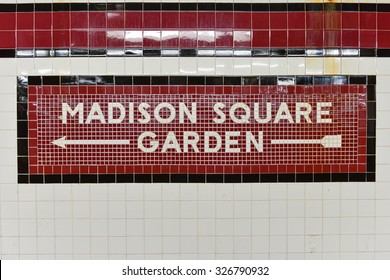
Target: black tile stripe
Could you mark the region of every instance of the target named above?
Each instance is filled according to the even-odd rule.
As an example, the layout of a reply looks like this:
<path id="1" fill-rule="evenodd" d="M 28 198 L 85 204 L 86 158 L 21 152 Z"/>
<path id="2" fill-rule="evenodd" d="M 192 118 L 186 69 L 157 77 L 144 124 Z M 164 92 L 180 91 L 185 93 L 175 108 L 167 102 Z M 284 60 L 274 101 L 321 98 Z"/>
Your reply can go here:
<path id="1" fill-rule="evenodd" d="M 23 183 L 29 183 L 29 176 L 27 175 L 29 172 L 28 142 L 28 93 L 27 89 L 28 83 L 28 78 L 25 76 L 18 76 L 17 79 L 17 100 L 16 98 L 17 106 L 17 158 L 18 182 Z"/>
<path id="2" fill-rule="evenodd" d="M 17 141 L 18 183 L 22 184 L 67 183 L 159 183 L 167 182 L 186 183 L 251 183 L 301 182 L 356 182 L 375 181 L 376 135 L 376 99 L 375 94 L 376 76 L 222 76 L 216 77 L 202 76 L 81 76 L 17 76 L 17 114 L 18 130 Z M 43 174 L 28 174 L 28 141 L 26 136 L 28 132 L 27 121 L 27 104 L 28 100 L 27 91 L 27 85 L 112 85 L 122 85 L 149 84 L 153 85 L 170 84 L 193 85 L 219 84 L 228 85 L 274 85 L 281 79 L 294 79 L 296 85 L 331 84 L 366 84 L 368 88 L 367 101 L 367 169 L 365 173 L 330 173 L 280 174 Z"/>
<path id="3" fill-rule="evenodd" d="M 287 75 L 279 76 L 265 75 L 257 76 L 113 76 L 108 75 L 104 76 L 28 76 L 28 85 L 184 85 L 234 85 L 238 86 L 243 85 L 278 85 L 278 81 L 290 81 L 292 85 L 340 85 L 355 84 L 368 85 L 369 102 L 375 103 L 375 87 L 376 81 L 375 76 L 349 75 L 334 75 L 330 76 L 324 75 L 317 76 L 297 75 Z M 27 94 L 25 90 L 21 90 L 19 95 L 24 97 Z"/>
<path id="4" fill-rule="evenodd" d="M 74 183 L 78 184 L 89 183 L 278 183 L 313 182 L 366 182 L 375 181 L 375 172 L 370 172 L 366 173 L 337 173 L 281 174 L 79 174 L 63 175 L 59 174 L 41 175 L 34 175 L 18 174 L 18 184 L 26 184 L 31 183 L 35 184 L 54 183 Z"/>
<path id="5" fill-rule="evenodd" d="M 324 49 L 285 48 L 243 49 L 159 49 L 161 48 L 151 49 L 134 48 L 124 49 L 75 49 L 0 49 L 0 58 L 9 58 L 56 57 L 143 57 L 170 57 L 174 56 L 179 57 L 286 57 L 290 56 L 295 57 L 390 57 L 390 49 L 344 49 L 340 48 Z"/>
<path id="6" fill-rule="evenodd" d="M 91 3 L 40 3 L 0 4 L 0 12 L 30 12 L 39 11 L 43 12 L 54 11 L 113 11 L 117 10 L 136 11 L 226 11 L 243 11 L 247 12 L 254 11 L 288 11 L 292 12 L 299 11 L 306 11 L 310 12 L 321 11 L 341 11 L 348 12 L 352 11 L 371 12 L 390 12 L 390 4 L 380 3 L 382 4 L 366 3 L 211 3 L 207 2 L 181 3 L 174 2 L 168 3 L 153 3 L 149 2 L 145 3 L 139 2 L 125 3 L 121 2 L 113 3 Z"/>

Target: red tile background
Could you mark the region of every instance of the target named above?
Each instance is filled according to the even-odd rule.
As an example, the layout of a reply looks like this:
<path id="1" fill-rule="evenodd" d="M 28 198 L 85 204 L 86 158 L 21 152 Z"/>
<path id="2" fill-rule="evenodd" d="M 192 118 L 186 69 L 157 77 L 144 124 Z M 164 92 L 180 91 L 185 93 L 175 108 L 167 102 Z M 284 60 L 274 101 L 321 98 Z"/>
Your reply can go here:
<path id="1" fill-rule="evenodd" d="M 48 174 L 57 173 L 68 174 L 91 173 L 251 173 L 313 173 L 346 172 L 353 173 L 366 171 L 366 95 L 367 89 L 365 85 L 307 85 L 303 86 L 28 86 L 29 104 L 29 153 L 31 174 Z M 168 102 L 175 104 L 184 100 L 188 104 L 197 101 L 197 124 L 178 124 L 178 117 L 172 124 L 160 124 L 154 121 L 148 124 L 129 124 L 127 117 L 122 124 L 102 124 L 96 121 L 90 124 L 80 124 L 71 119 L 65 126 L 60 119 L 62 102 L 66 102 L 73 106 L 80 102 L 84 102 L 86 117 L 92 102 L 99 102 L 106 113 L 106 102 L 119 102 L 125 105 L 134 101 L 136 109 L 139 102 L 148 102 L 152 107 L 161 102 Z M 220 152 L 216 153 L 185 153 L 167 152 L 143 153 L 137 147 L 138 135 L 146 131 L 151 131 L 157 134 L 160 142 L 165 140 L 166 133 L 174 130 L 181 145 L 180 134 L 184 131 L 197 131 L 202 138 L 203 131 L 218 131 L 222 136 L 225 131 L 252 131 L 257 137 L 257 131 L 264 131 L 264 153 L 251 152 L 231 153 Z M 215 124 L 210 121 L 215 115 L 212 110 L 213 103 L 224 102 L 228 107 L 237 102 L 244 102 L 253 108 L 254 101 L 262 104 L 267 101 L 277 105 L 284 101 L 291 105 L 296 102 L 333 102 L 332 114 L 333 124 L 316 124 L 313 116 L 313 124 L 307 124 L 302 120 L 302 124 L 290 124 L 285 121 L 278 123 L 258 124 L 253 122 L 249 124 L 236 124 L 228 120 L 223 124 Z M 342 135 L 342 148 L 325 148 L 320 145 L 271 145 L 270 139 L 321 139 L 324 135 Z M 66 135 L 68 140 L 87 139 L 129 139 L 131 144 L 123 146 L 107 145 L 70 145 L 65 149 L 55 146 L 51 142 Z M 241 149 L 245 150 L 245 144 L 240 143 Z M 198 146 L 202 148 L 202 140 Z M 135 120 L 141 115 L 136 114 Z M 246 140 L 241 136 L 240 141 Z"/>

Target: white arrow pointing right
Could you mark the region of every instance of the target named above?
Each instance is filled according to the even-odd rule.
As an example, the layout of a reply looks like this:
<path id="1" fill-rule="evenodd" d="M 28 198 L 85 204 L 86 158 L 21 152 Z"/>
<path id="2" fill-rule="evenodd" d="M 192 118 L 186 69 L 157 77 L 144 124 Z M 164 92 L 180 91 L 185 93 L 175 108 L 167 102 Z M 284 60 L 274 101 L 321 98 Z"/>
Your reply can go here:
<path id="1" fill-rule="evenodd" d="M 342 135 L 327 135 L 320 139 L 283 139 L 271 140 L 271 144 L 321 144 L 323 147 L 328 148 L 340 148 L 342 145 Z"/>

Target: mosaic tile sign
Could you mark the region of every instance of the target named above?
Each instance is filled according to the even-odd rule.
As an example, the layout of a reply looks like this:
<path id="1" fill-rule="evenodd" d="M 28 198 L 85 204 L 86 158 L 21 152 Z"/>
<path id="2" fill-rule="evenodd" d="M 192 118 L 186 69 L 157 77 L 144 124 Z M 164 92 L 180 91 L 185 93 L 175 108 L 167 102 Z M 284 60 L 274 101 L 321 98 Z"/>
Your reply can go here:
<path id="1" fill-rule="evenodd" d="M 19 183 L 78 182 L 247 182 L 346 181 L 374 181 L 375 146 L 375 76 L 219 76 L 61 76 L 20 76 L 18 80 L 18 129 Z"/>

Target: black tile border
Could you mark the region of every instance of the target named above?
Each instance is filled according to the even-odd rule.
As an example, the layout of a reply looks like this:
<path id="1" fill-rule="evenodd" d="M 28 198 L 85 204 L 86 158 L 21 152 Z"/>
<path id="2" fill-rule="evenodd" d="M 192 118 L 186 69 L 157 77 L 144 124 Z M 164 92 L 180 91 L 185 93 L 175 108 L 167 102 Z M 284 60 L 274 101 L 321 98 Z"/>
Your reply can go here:
<path id="1" fill-rule="evenodd" d="M 87 48 L 83 49 L 70 49 L 0 49 L 0 58 L 37 58 L 76 57 L 255 57 L 345 57 L 390 57 L 390 49 L 360 48 L 269 48 L 238 48 L 234 49 L 228 48 L 213 48 L 205 49 L 201 48 L 183 49 L 167 49 L 161 48 L 149 49 L 138 48 L 92 49 Z"/>
<path id="2" fill-rule="evenodd" d="M 52 75 L 50 76 L 18 76 L 18 102 L 21 110 L 26 110 L 27 98 L 27 86 L 30 85 L 152 85 L 216 85 L 214 86 L 223 85 L 241 86 L 248 85 L 343 85 L 354 84 L 367 85 L 370 96 L 370 101 L 375 101 L 375 94 L 376 76 L 356 75 L 277 75 L 221 76 L 194 76 L 172 75 L 166 76 L 132 75 L 88 75 L 58 76 Z M 27 118 L 21 118 L 17 121 L 25 121 Z"/>
<path id="3" fill-rule="evenodd" d="M 144 3 L 140 2 L 125 3 L 121 2 L 99 3 L 94 2 L 86 3 L 71 3 L 40 3 L 0 4 L 0 12 L 32 12 L 69 11 L 242 11 L 246 12 L 255 11 L 287 11 L 292 12 L 313 11 L 336 11 L 355 12 L 359 11 L 368 12 L 390 12 L 390 5 L 383 3 L 376 4 L 372 3 L 227 3 L 193 2 L 184 3 L 170 2 L 148 2 Z"/>
<path id="4" fill-rule="evenodd" d="M 285 75 L 281 76 L 17 76 L 17 144 L 18 184 L 73 183 L 77 184 L 82 183 L 253 183 L 302 182 L 374 182 L 376 175 L 376 76 L 355 75 L 319 76 L 300 76 Z M 329 85 L 356 84 L 367 85 L 367 143 L 366 147 L 367 161 L 367 173 L 330 173 L 250 174 L 36 174 L 28 174 L 29 159 L 28 150 L 28 98 L 27 89 L 28 85 L 166 85 L 206 85 L 210 84 L 217 85 L 272 85 L 285 84 L 286 80 L 292 83 L 289 85 Z"/>

